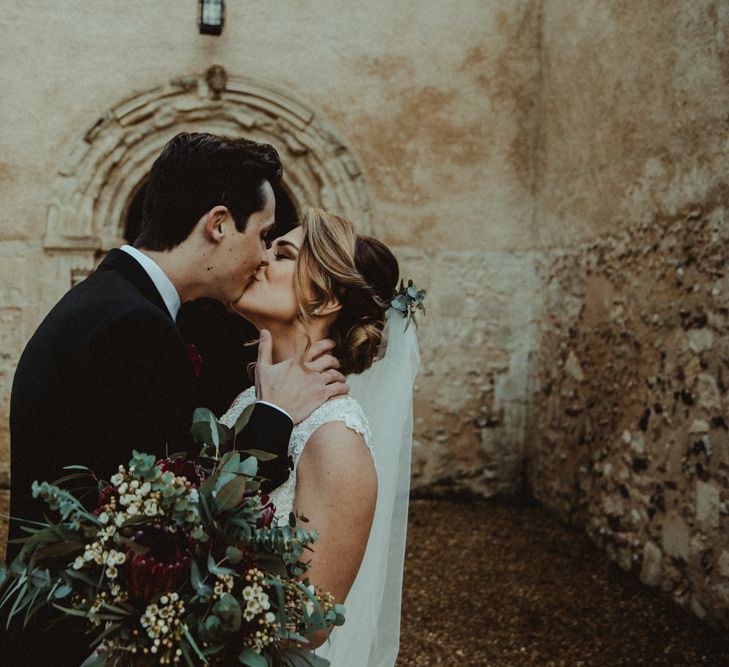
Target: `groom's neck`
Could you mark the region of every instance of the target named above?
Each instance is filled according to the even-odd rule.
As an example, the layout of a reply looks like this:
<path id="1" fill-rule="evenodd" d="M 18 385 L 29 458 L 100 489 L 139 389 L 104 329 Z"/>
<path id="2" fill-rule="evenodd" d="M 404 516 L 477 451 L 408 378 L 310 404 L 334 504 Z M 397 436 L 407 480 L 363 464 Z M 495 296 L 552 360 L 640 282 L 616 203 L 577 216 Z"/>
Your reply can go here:
<path id="1" fill-rule="evenodd" d="M 193 261 L 188 250 L 183 244 L 171 250 L 165 251 L 156 251 L 143 248 L 137 248 L 156 263 L 170 280 L 174 286 L 182 303 L 205 296 L 203 286 L 196 272 L 197 262 Z"/>

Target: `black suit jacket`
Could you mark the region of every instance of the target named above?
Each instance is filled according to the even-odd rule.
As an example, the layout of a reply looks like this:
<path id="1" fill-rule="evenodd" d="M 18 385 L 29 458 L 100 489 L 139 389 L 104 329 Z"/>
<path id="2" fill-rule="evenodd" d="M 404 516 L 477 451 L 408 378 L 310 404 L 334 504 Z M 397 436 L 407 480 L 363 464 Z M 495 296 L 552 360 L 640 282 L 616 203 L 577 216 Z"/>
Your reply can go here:
<path id="1" fill-rule="evenodd" d="M 64 475 L 63 466 L 77 464 L 88 466 L 106 480 L 120 463 L 126 464 L 134 448 L 161 456 L 167 452 L 198 453 L 189 435 L 193 410 L 204 400 L 181 335 L 149 276 L 134 258 L 122 251 L 113 249 L 94 273 L 69 291 L 49 313 L 25 348 L 16 370 L 11 397 L 11 516 L 37 520 L 46 509 L 31 497 L 30 487 L 34 479 L 52 481 Z M 89 653 L 85 636 L 72 639 L 61 631 L 48 631 L 33 639 L 17 627 L 6 636 L 0 619 L 0 655 L 4 661 L 17 651 L 15 664 L 39 665 L 53 655 L 54 665 L 76 667 Z M 281 484 L 288 477 L 287 452 L 292 423 L 282 412 L 264 405 L 257 406 L 243 434 L 245 446 L 273 452 L 278 458 L 259 467 L 260 473 L 269 479 L 268 490 Z M 11 522 L 11 537 L 19 535 L 17 523 Z M 8 562 L 19 549 L 9 544 Z M 38 651 L 36 664 L 28 652 Z"/>

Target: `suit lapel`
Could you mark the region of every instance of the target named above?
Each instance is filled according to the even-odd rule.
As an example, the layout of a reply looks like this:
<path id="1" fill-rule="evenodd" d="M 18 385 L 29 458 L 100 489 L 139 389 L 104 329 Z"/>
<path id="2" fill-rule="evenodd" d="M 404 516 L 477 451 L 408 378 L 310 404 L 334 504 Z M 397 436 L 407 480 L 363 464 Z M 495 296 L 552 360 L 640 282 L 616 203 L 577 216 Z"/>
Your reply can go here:
<path id="1" fill-rule="evenodd" d="M 152 280 L 142 266 L 129 254 L 119 249 L 112 249 L 98 267 L 96 271 L 116 270 L 123 274 L 140 292 L 143 296 L 156 305 L 166 314 L 170 316 L 168 309 L 163 299 Z"/>

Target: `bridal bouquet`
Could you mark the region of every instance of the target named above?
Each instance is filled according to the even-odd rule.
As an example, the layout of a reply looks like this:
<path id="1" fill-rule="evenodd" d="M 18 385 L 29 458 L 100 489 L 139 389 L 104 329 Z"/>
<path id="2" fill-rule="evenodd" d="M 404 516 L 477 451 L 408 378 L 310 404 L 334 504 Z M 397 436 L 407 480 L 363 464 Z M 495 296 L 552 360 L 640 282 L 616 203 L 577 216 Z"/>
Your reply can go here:
<path id="1" fill-rule="evenodd" d="M 270 456 L 262 452 L 236 450 L 235 439 L 251 413 L 244 412 L 232 430 L 223 425 L 207 409 L 197 409 L 191 433 L 203 450 L 195 462 L 176 454 L 163 459 L 135 451 L 131 460 L 105 483 L 83 466 L 68 466 L 70 474 L 53 484 L 33 482 L 33 493 L 59 515 L 59 520 L 26 527 L 21 551 L 9 567 L 0 564 L 0 605 L 10 605 L 9 622 L 17 615 L 29 620 L 43 607 L 53 607 L 61 614 L 80 618 L 92 635 L 87 665 L 108 667 L 157 664 L 277 666 L 303 667 L 329 664 L 304 649 L 307 635 L 344 623 L 344 609 L 328 593 L 314 589 L 305 577 L 307 566 L 300 558 L 318 535 L 297 525 L 297 517 L 291 516 L 287 525 L 276 525 L 273 505 L 260 492 L 256 478 L 258 458 Z M 79 489 L 68 489 L 69 483 L 89 479 L 100 497 L 93 511 L 81 503 Z"/>

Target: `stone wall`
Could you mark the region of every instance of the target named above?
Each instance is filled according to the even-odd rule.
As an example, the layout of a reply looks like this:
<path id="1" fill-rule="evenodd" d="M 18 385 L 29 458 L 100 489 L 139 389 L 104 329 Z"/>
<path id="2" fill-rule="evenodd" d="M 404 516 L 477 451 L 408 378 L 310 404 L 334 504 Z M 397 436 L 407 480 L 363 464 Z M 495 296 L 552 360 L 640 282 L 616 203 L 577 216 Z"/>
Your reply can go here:
<path id="1" fill-rule="evenodd" d="M 729 286 L 726 263 L 729 234 L 727 211 L 729 68 L 729 12 L 726 3 L 708 1 L 691 3 L 635 3 L 545 3 L 540 132 L 538 156 L 537 218 L 550 230 L 561 219 L 565 240 L 546 252 L 539 273 L 544 305 L 530 374 L 527 449 L 529 481 L 536 497 L 575 525 L 582 526 L 610 558 L 648 584 L 658 586 L 696 614 L 729 625 L 729 394 Z"/>
<path id="2" fill-rule="evenodd" d="M 724 205 L 727 191 L 719 191 L 714 201 L 674 219 L 659 219 L 620 235 L 606 237 L 555 258 L 548 271 L 547 306 L 550 313 L 538 358 L 539 378 L 534 400 L 533 442 L 530 447 L 530 481 L 537 496 L 574 524 L 582 525 L 608 555 L 626 570 L 635 569 L 645 583 L 661 587 L 702 617 L 710 609 L 719 620 L 729 621 L 729 367 L 729 278 L 726 255 L 729 233 Z"/>

